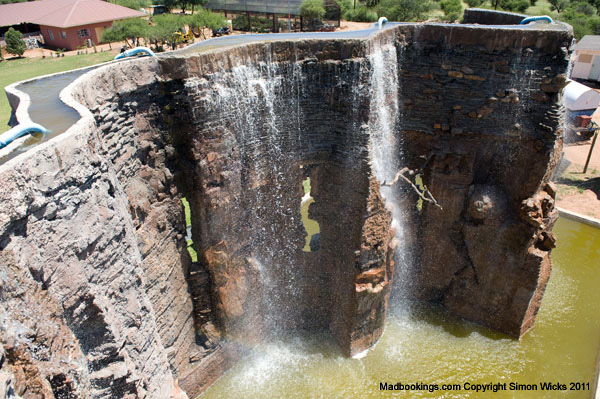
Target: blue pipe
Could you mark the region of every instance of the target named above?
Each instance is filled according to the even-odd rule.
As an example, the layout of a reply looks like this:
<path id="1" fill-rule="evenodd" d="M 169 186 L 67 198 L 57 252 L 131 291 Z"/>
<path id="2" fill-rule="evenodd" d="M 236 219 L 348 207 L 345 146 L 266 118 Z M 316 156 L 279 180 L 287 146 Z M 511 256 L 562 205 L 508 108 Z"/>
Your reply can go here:
<path id="1" fill-rule="evenodd" d="M 380 17 L 377 23 L 378 29 L 382 29 L 383 25 L 388 22 L 387 18 L 385 17 Z"/>
<path id="2" fill-rule="evenodd" d="M 154 52 L 150 49 L 146 47 L 137 47 L 132 49 L 131 49 L 117 55 L 114 59 L 115 60 L 124 59 L 122 58 L 131 57 L 140 54 L 145 54 L 151 56 L 156 56 Z"/>
<path id="3" fill-rule="evenodd" d="M 551 17 L 547 16 L 533 16 L 524 19 L 519 23 L 522 25 L 528 24 L 528 23 L 536 21 L 545 21 L 549 23 L 553 23 L 553 21 Z"/>
<path id="4" fill-rule="evenodd" d="M 27 134 L 39 132 L 43 133 L 45 135 L 51 131 L 36 123 L 31 122 L 17 125 L 1 135 L 0 136 L 0 149 L 3 148 L 15 140 Z"/>

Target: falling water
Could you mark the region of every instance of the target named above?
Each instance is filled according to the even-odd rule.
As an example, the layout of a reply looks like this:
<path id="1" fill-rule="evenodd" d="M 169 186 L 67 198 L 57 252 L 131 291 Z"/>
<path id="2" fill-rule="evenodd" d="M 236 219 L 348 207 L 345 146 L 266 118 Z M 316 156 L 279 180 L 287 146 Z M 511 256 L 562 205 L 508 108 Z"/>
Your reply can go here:
<path id="1" fill-rule="evenodd" d="M 372 66 L 370 80 L 371 101 L 369 119 L 371 160 L 374 173 L 380 184 L 392 181 L 403 166 L 403 146 L 402 139 L 398 133 L 402 117 L 399 102 L 399 93 L 398 72 L 399 64 L 402 60 L 402 52 L 398 52 L 394 44 L 381 45 L 376 43 L 369 58 Z M 382 186 L 381 193 L 392 214 L 392 227 L 395 233 L 396 247 L 394 260 L 396 265 L 395 280 L 395 289 L 403 292 L 394 293 L 400 298 L 406 297 L 409 286 L 409 259 L 407 259 L 403 223 L 406 211 L 402 206 L 401 191 L 397 186 Z"/>
<path id="2" fill-rule="evenodd" d="M 361 360 L 342 358 L 330 337 L 314 335 L 307 338 L 281 336 L 282 340 L 259 345 L 250 356 L 238 364 L 207 391 L 204 398 L 236 397 L 259 398 L 355 397 L 376 398 L 387 396 L 378 389 L 380 381 L 399 381 L 433 383 L 516 381 L 528 383 L 566 373 L 572 381 L 593 379 L 597 348 L 582 347 L 580 343 L 584 334 L 598 338 L 600 329 L 591 317 L 570 318 L 576 309 L 585 310 L 585 306 L 571 305 L 578 297 L 576 283 L 583 282 L 589 285 L 587 292 L 596 295 L 597 273 L 590 260 L 579 259 L 576 265 L 585 267 L 569 268 L 567 260 L 559 255 L 564 248 L 556 250 L 557 270 L 552 278 L 534 331 L 518 341 L 428 308 L 416 308 L 406 312 L 396 308 L 389 317 L 385 334 L 378 346 Z M 256 181 L 273 177 L 272 184 L 284 184 L 281 167 L 287 152 L 278 138 L 287 134 L 289 140 L 299 139 L 297 126 L 285 126 L 280 105 L 281 76 L 294 76 L 294 82 L 287 82 L 288 86 L 295 87 L 294 98 L 301 98 L 301 69 L 294 65 L 284 73 L 275 65 L 239 66 L 221 85 L 222 96 L 214 106 L 235 108 L 235 128 L 249 145 L 242 156 L 252 160 L 252 172 L 257 174 Z M 370 153 L 373 173 L 380 182 L 391 181 L 404 165 L 401 136 L 402 111 L 398 74 L 403 58 L 392 44 L 375 45 L 369 57 L 370 67 L 368 82 L 371 100 L 369 109 Z M 407 274 L 402 226 L 405 215 L 401 205 L 401 189 L 383 186 L 381 192 L 392 212 L 396 238 L 399 242 L 396 252 L 396 280 Z M 284 253 L 263 252 L 260 261 L 263 281 L 269 285 L 272 271 L 285 266 L 275 262 L 285 258 Z M 538 84 L 534 73 L 527 73 L 521 80 L 508 82 L 520 94 Z M 265 297 L 264 308 L 267 318 L 283 309 L 275 307 L 278 292 L 269 292 Z M 286 104 L 287 120 L 301 121 L 298 103 Z M 257 230 L 256 244 L 266 239 L 270 232 L 260 233 L 260 229 L 266 228 L 256 216 L 251 227 Z M 297 209 L 289 210 L 285 201 L 279 201 L 272 211 L 294 215 Z M 590 277 L 569 279 L 560 274 L 589 273 Z M 465 392 L 445 392 L 444 398 L 464 398 Z M 441 397 L 439 393 L 415 392 L 414 397 Z M 265 251 L 286 251 L 285 245 L 279 248 L 265 248 Z M 254 205 L 260 209 L 263 201 L 259 194 Z M 584 329 L 577 326 L 576 321 L 590 323 Z M 563 355 L 573 353 L 580 349 L 577 359 Z M 529 70 L 520 60 L 512 65 Z M 549 346 L 560 348 L 549 355 L 547 350 Z M 363 93 L 364 87 L 357 87 L 355 93 Z M 289 288 L 294 289 L 293 281 L 289 280 Z M 498 393 L 499 398 L 512 397 Z M 581 250 L 574 255 L 584 256 Z M 599 303 L 596 299 L 585 303 Z"/>
<path id="3" fill-rule="evenodd" d="M 398 114 L 398 103 L 397 99 L 398 85 L 396 48 L 392 44 L 383 46 L 377 46 L 370 57 L 372 65 L 371 84 L 370 132 L 371 144 L 371 155 L 376 177 L 381 182 L 393 180 L 400 163 L 401 154 L 397 151 L 398 145 L 395 134 Z M 391 190 L 384 187 L 382 191 L 387 201 L 392 201 Z"/>
<path id="4" fill-rule="evenodd" d="M 252 315 L 259 315 L 266 332 L 276 337 L 285 329 L 298 323 L 297 311 L 292 304 L 302 295 L 301 272 L 293 266 L 297 249 L 289 237 L 295 237 L 294 230 L 301 226 L 299 204 L 290 200 L 289 192 L 289 165 L 293 164 L 293 155 L 286 149 L 300 140 L 298 129 L 299 122 L 302 117 L 299 103 L 301 82 L 303 78 L 301 68 L 295 63 L 277 63 L 267 58 L 264 62 L 247 62 L 226 71 L 216 73 L 203 80 L 191 80 L 187 83 L 189 90 L 207 93 L 202 105 L 207 113 L 215 112 L 227 119 L 227 127 L 239 143 L 242 178 L 248 191 L 244 194 L 245 208 L 249 210 L 244 228 L 251 233 L 251 247 L 260 286 L 252 289 L 260 298 L 253 306 L 254 310 L 246 309 L 249 319 L 243 322 L 249 329 L 257 329 L 256 322 Z"/>

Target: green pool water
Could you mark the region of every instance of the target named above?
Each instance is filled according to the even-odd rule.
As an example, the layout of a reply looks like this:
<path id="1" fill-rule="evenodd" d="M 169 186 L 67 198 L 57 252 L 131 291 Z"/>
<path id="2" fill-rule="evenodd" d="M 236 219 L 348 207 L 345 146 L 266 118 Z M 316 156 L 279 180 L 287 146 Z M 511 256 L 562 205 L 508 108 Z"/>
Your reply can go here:
<path id="1" fill-rule="evenodd" d="M 291 338 L 258 347 L 206 391 L 202 398 L 385 398 L 591 398 L 596 386 L 596 367 L 600 341 L 600 261 L 600 230 L 561 217 L 554 229 L 558 239 L 558 246 L 553 252 L 554 269 L 534 328 L 519 341 L 447 315 L 438 309 L 416 305 L 396 305 L 389 316 L 385 332 L 377 346 L 361 359 L 344 358 L 328 337 Z M 414 391 L 380 391 L 380 382 L 411 384 L 459 384 L 461 390 Z M 465 389 L 465 384 L 506 383 L 506 391 L 481 393 Z M 557 382 L 566 385 L 567 390 L 541 391 L 541 382 Z M 521 384 L 535 384 L 539 390 L 510 390 L 510 382 Z M 583 383 L 584 390 L 569 390 L 571 383 Z"/>

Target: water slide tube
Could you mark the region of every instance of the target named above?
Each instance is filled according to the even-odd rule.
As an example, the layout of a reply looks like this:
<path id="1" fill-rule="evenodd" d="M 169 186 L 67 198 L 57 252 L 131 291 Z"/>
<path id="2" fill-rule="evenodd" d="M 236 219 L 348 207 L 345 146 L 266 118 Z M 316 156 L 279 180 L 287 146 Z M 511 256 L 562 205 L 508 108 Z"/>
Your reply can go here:
<path id="1" fill-rule="evenodd" d="M 377 23 L 378 29 L 382 29 L 383 25 L 388 22 L 387 18 L 385 17 L 380 17 Z"/>
<path id="2" fill-rule="evenodd" d="M 145 54 L 151 56 L 156 56 L 154 52 L 150 49 L 146 47 L 137 47 L 132 49 L 131 49 L 117 55 L 114 59 L 115 60 L 124 59 L 122 58 L 131 57 L 140 54 Z"/>
<path id="3" fill-rule="evenodd" d="M 37 123 L 30 122 L 17 125 L 1 135 L 0 136 L 0 149 L 3 148 L 15 140 L 27 134 L 39 132 L 46 134 L 51 132 L 45 128 Z"/>
<path id="4" fill-rule="evenodd" d="M 519 23 L 522 25 L 529 24 L 527 23 L 538 21 L 545 21 L 549 23 L 553 23 L 553 21 L 551 17 L 547 16 L 533 16 L 524 19 Z"/>

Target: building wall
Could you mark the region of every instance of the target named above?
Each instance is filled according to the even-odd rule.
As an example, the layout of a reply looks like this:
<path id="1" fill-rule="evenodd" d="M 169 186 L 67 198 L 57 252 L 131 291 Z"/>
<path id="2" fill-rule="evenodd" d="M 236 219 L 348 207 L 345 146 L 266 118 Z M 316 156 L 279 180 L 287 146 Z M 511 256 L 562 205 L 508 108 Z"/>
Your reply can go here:
<path id="1" fill-rule="evenodd" d="M 600 51 L 586 50 L 576 50 L 574 57 L 574 62 L 571 74 L 571 78 L 588 79 L 593 65 L 594 65 L 594 57 L 600 57 Z M 600 59 L 595 62 L 597 63 L 600 62 Z"/>
<path id="2" fill-rule="evenodd" d="M 90 38 L 94 44 L 100 43 L 101 37 L 98 37 L 102 30 L 111 26 L 112 26 L 113 21 L 107 21 L 109 22 L 104 22 L 67 28 L 51 27 L 52 26 L 41 25 L 40 28 L 46 45 L 55 48 L 64 48 L 68 50 L 75 50 L 79 46 L 85 43 Z M 87 29 L 88 36 L 80 37 L 77 33 L 83 29 Z"/>

